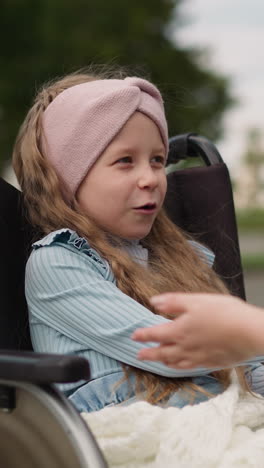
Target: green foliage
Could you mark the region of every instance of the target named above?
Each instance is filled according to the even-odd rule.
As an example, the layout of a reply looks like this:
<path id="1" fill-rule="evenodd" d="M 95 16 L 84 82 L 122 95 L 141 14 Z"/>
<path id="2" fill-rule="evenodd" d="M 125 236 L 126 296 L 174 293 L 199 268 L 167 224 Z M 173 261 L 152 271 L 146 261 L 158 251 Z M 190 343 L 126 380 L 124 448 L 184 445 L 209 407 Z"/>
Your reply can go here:
<path id="1" fill-rule="evenodd" d="M 168 165 L 166 169 L 166 173 L 168 174 L 175 171 L 195 167 L 199 167 L 204 166 L 204 162 L 202 158 L 200 157 L 188 157 L 187 159 L 183 159 L 175 163 Z"/>
<path id="2" fill-rule="evenodd" d="M 242 261 L 242 266 L 244 271 L 264 271 L 264 254 L 243 254 L 241 259 Z"/>
<path id="3" fill-rule="evenodd" d="M 0 20 L 0 42 L 2 46 L 0 57 L 0 153 L 2 160 L 10 157 L 12 145 L 19 126 L 31 102 L 36 90 L 43 82 L 92 63 L 114 63 L 122 65 L 130 65 L 142 74 L 153 80 L 160 88 L 164 95 L 171 134 L 195 131 L 215 140 L 222 134 L 221 122 L 222 114 L 232 103 L 228 88 L 228 80 L 214 72 L 205 68 L 198 63 L 202 52 L 196 49 L 184 50 L 170 40 L 169 33 L 172 27 L 179 28 L 180 20 L 177 8 L 182 0 L 136 0 L 129 2 L 118 0 L 90 2 L 86 0 L 77 0 L 73 2 L 65 0 L 2 0 Z"/>
<path id="4" fill-rule="evenodd" d="M 257 231 L 262 232 L 264 233 L 264 209 L 255 208 L 255 209 L 242 210 L 238 210 L 236 211 L 236 215 L 238 227 L 239 232 L 246 231 Z M 264 244 L 264 235 L 263 236 L 263 246 Z"/>

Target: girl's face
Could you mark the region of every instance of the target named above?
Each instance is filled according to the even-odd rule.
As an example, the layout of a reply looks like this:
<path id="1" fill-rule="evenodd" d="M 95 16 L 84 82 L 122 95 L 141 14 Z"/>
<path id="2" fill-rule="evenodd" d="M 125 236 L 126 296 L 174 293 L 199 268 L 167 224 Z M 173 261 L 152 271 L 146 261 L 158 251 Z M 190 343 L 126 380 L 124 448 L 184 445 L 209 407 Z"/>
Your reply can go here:
<path id="1" fill-rule="evenodd" d="M 156 217 L 163 203 L 167 187 L 167 183 L 165 171 L 165 149 L 158 128 L 152 120 L 141 112 L 135 112 L 92 167 L 77 192 L 77 199 L 80 205 L 91 219 L 101 228 L 114 235 L 124 239 L 142 239 L 149 233 Z"/>

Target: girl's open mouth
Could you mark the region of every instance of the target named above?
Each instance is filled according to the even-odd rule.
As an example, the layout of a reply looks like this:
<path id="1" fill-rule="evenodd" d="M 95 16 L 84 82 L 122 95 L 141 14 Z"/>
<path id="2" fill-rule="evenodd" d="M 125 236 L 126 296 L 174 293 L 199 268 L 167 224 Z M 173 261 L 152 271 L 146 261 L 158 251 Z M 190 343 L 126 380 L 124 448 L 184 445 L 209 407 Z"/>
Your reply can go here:
<path id="1" fill-rule="evenodd" d="M 139 207 L 135 208 L 134 209 L 138 212 L 146 214 L 151 214 L 155 212 L 157 208 L 157 204 L 155 203 L 148 203 Z"/>

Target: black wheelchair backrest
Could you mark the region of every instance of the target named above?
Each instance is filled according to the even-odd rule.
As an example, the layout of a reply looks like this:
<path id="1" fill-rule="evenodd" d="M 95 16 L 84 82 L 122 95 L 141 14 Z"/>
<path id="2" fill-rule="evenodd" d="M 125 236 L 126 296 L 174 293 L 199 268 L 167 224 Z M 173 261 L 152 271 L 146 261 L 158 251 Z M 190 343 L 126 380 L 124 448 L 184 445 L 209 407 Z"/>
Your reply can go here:
<path id="1" fill-rule="evenodd" d="M 171 138 L 168 164 L 176 163 L 180 160 L 190 158 L 201 158 L 206 165 L 201 167 L 194 167 L 180 170 L 176 170 L 168 175 L 168 188 L 165 205 L 168 214 L 174 223 L 189 233 L 197 240 L 211 248 L 216 255 L 214 269 L 226 284 L 231 293 L 245 299 L 245 292 L 235 212 L 233 198 L 232 187 L 228 170 L 215 146 L 206 138 L 192 134 L 187 134 Z"/>

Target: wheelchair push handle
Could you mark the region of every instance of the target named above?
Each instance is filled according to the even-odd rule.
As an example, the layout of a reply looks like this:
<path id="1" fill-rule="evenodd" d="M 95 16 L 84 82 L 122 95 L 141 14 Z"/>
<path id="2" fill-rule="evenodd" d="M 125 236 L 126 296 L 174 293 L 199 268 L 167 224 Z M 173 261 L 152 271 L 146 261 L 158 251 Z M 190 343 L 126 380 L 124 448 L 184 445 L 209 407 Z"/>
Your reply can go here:
<path id="1" fill-rule="evenodd" d="M 223 163 L 223 159 L 215 146 L 211 141 L 204 137 L 193 133 L 185 133 L 187 134 L 178 135 L 170 138 L 169 143 L 169 152 L 168 156 L 167 165 L 179 162 L 180 160 L 184 160 L 189 158 L 197 157 L 201 157 L 206 166 L 211 166 L 217 164 Z"/>
<path id="2" fill-rule="evenodd" d="M 41 384 L 62 383 L 67 383 L 90 379 L 90 369 L 89 362 L 84 358 L 76 356 L 67 355 L 39 353 L 23 351 L 0 350 L 0 379 L 2 380 L 21 381 Z"/>

